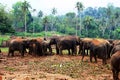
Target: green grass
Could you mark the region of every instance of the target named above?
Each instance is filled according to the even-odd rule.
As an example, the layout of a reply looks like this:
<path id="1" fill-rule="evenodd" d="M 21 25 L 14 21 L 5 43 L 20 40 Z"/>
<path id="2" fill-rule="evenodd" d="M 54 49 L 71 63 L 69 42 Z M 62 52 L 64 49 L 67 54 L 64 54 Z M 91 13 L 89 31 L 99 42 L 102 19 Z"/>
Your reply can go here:
<path id="1" fill-rule="evenodd" d="M 3 53 L 8 53 L 8 48 L 0 48 Z"/>
<path id="2" fill-rule="evenodd" d="M 9 40 L 10 36 L 6 35 L 0 35 L 0 46 L 3 40 L 4 41 Z"/>
<path id="3" fill-rule="evenodd" d="M 5 70 L 14 72 L 14 71 L 18 70 L 12 67 L 5 67 Z"/>

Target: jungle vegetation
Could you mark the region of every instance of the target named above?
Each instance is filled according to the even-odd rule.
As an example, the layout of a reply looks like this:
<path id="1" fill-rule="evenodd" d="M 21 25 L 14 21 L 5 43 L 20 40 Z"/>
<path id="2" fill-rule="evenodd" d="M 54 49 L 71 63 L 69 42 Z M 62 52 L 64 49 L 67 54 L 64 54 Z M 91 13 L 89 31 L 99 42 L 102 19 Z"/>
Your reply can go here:
<path id="1" fill-rule="evenodd" d="M 34 34 L 32 35 L 39 33 L 45 33 L 44 36 L 47 36 L 48 34 L 46 32 L 57 33 L 55 32 L 70 35 L 76 35 L 82 37 L 87 37 L 96 38 L 98 37 L 110 39 L 119 39 L 120 37 L 120 7 L 116 7 L 112 4 L 108 4 L 108 6 L 106 7 L 102 7 L 94 8 L 92 7 L 84 8 L 85 4 L 84 6 L 81 2 L 77 2 L 75 7 L 77 11 L 77 13 L 73 12 L 69 12 L 64 15 L 57 15 L 57 9 L 55 8 L 51 9 L 51 14 L 47 15 L 44 15 L 44 11 L 42 11 L 40 10 L 37 14 L 37 16 L 33 14 L 36 13 L 36 9 L 32 9 L 32 7 L 30 3 L 26 1 L 22 2 L 20 1 L 12 5 L 12 10 L 7 10 L 5 5 L 4 7 L 4 5 L 0 3 L 0 32 L 2 35 L 7 34 L 9 34 L 16 35 L 21 33 L 23 36 L 28 34 L 29 33 Z"/>

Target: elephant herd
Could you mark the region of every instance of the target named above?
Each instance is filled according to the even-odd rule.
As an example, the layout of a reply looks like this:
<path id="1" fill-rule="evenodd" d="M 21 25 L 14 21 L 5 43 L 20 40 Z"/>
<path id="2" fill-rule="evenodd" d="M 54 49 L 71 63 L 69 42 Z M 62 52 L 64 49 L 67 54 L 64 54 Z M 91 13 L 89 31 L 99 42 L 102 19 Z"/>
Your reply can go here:
<path id="1" fill-rule="evenodd" d="M 57 56 L 58 55 L 63 55 L 63 50 L 67 50 L 68 51 L 68 55 L 81 55 L 82 57 L 82 62 L 84 59 L 85 55 L 89 55 L 90 57 L 90 63 L 94 57 L 96 64 L 97 62 L 97 58 L 98 58 L 102 59 L 102 63 L 105 64 L 107 63 L 107 59 L 111 59 L 111 64 L 113 75 L 114 80 L 118 80 L 118 74 L 120 70 L 120 40 L 103 39 L 99 38 L 81 38 L 77 36 L 52 36 L 54 37 L 46 38 L 31 38 L 33 39 L 25 38 L 15 38 L 10 40 L 9 43 L 9 49 L 8 56 L 14 56 L 14 51 L 18 51 L 20 52 L 22 57 L 24 57 L 25 53 L 28 52 L 28 54 L 35 56 L 49 55 L 53 55 L 53 47 L 55 48 Z"/>

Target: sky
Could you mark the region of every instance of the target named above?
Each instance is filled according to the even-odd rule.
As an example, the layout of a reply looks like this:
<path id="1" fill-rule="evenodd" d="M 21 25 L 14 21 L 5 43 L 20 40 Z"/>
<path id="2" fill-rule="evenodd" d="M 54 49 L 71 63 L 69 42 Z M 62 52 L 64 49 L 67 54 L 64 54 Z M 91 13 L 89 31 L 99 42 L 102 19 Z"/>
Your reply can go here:
<path id="1" fill-rule="evenodd" d="M 120 7 L 120 0 L 26 0 L 28 2 L 29 2 L 32 7 L 31 12 L 32 10 L 32 9 L 36 9 L 35 16 L 40 10 L 43 11 L 44 16 L 45 15 L 51 14 L 51 10 L 54 8 L 58 9 L 57 10 L 57 15 L 63 15 L 67 13 L 68 12 L 77 12 L 77 9 L 75 7 L 77 2 L 82 2 L 82 3 L 86 9 L 88 7 L 94 7 L 92 8 L 99 7 L 107 7 L 108 3 L 112 3 L 115 7 Z M 19 1 L 24 1 L 24 0 L 0 0 L 0 4 L 1 3 L 4 5 L 6 5 L 8 10 L 12 9 L 12 5 Z"/>

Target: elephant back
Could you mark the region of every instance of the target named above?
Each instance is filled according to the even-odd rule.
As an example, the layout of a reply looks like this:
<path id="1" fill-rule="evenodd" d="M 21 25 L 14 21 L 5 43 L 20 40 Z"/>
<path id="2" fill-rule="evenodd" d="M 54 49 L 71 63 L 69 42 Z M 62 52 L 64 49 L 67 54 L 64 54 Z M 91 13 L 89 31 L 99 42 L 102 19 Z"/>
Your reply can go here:
<path id="1" fill-rule="evenodd" d="M 109 41 L 108 41 L 104 39 L 93 39 L 91 43 L 97 46 L 109 44 Z"/>
<path id="2" fill-rule="evenodd" d="M 90 47 L 90 44 L 93 39 L 94 38 L 85 38 L 81 39 L 81 47 L 87 47 L 85 48 Z"/>

